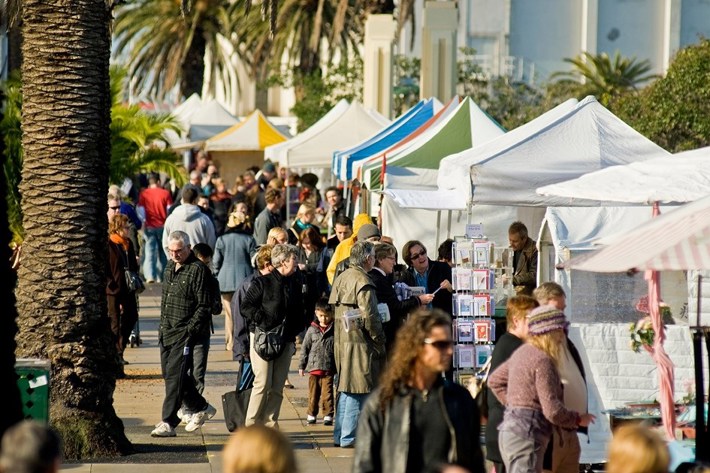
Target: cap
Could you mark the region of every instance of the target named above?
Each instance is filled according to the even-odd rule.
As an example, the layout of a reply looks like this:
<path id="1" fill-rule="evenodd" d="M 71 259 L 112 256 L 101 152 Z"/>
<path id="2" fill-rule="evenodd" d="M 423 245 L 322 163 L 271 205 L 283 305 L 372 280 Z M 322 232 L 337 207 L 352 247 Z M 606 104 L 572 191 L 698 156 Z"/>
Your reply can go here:
<path id="1" fill-rule="evenodd" d="M 375 237 L 380 237 L 381 233 L 376 225 L 367 223 L 369 224 L 363 224 L 359 229 L 357 233 L 357 241 L 364 241 L 370 238 Z"/>
<path id="2" fill-rule="evenodd" d="M 528 328 L 528 333 L 531 335 L 540 335 L 560 329 L 566 329 L 569 324 L 566 319 L 565 314 L 560 310 L 550 305 L 542 305 L 532 310 L 527 316 Z"/>
<path id="3" fill-rule="evenodd" d="M 266 162 L 263 167 L 263 170 L 267 172 L 272 172 L 270 173 L 276 172 L 276 168 L 274 164 L 270 162 Z"/>

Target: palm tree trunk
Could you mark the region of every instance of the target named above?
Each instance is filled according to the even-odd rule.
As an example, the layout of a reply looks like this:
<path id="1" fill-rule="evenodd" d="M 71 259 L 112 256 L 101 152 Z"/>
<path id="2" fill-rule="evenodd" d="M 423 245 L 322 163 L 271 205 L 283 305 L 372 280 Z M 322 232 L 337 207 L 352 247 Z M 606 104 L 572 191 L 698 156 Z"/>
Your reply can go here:
<path id="1" fill-rule="evenodd" d="M 105 0 L 25 0 L 23 4 L 23 114 L 22 118 L 24 159 L 21 186 L 24 230 L 23 259 L 18 274 L 19 282 L 16 292 L 19 317 L 18 356 L 50 359 L 51 363 L 50 422 L 64 437 L 65 459 L 119 456 L 132 449 L 112 403 L 119 357 L 111 340 L 105 293 L 105 262 L 107 258 L 107 238 L 106 199 L 108 184 L 110 101 L 109 97 L 110 11 Z"/>
<path id="2" fill-rule="evenodd" d="M 182 67 L 182 71 L 180 85 L 180 92 L 186 98 L 195 93 L 201 96 L 203 87 L 205 71 L 205 64 L 204 59 L 206 48 L 206 42 L 203 29 L 201 27 L 197 27 L 191 44 Z"/>

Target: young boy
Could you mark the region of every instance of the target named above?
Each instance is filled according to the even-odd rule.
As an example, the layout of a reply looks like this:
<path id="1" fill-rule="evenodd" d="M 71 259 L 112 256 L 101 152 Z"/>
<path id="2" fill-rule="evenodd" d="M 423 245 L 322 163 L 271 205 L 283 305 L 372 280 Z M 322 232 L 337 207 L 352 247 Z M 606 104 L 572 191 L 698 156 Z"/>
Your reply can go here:
<path id="1" fill-rule="evenodd" d="M 306 370 L 309 374 L 309 403 L 307 413 L 307 424 L 315 424 L 321 400 L 324 414 L 323 425 L 332 425 L 334 409 L 333 396 L 333 376 L 335 371 L 334 344 L 333 310 L 327 298 L 321 298 L 315 305 L 315 315 L 318 321 L 313 321 L 307 330 L 302 343 L 299 367 L 299 374 L 304 377 Z"/>

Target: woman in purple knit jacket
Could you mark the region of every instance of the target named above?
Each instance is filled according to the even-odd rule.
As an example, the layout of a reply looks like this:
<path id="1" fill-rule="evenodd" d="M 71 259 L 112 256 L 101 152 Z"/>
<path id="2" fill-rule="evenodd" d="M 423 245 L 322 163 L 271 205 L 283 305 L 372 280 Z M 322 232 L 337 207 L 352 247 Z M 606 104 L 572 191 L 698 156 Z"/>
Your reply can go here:
<path id="1" fill-rule="evenodd" d="M 579 426 L 587 426 L 594 421 L 595 416 L 571 411 L 564 407 L 562 386 L 558 372 L 560 347 L 565 340 L 565 331 L 568 325 L 563 312 L 549 305 L 545 305 L 534 309 L 528 316 L 528 333 L 524 344 L 514 352 L 512 356 L 489 376 L 489 387 L 502 404 L 506 406 L 503 421 L 499 427 L 499 445 L 507 473 L 541 473 L 544 453 L 554 428 L 574 430 Z"/>

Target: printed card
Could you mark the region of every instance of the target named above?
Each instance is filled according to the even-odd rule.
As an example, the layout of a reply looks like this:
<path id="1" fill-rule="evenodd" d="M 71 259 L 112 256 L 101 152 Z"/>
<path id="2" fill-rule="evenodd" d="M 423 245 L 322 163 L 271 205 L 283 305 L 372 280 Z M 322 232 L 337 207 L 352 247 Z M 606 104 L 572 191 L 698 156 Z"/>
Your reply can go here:
<path id="1" fill-rule="evenodd" d="M 475 329 L 475 342 L 479 343 L 487 343 L 492 341 L 491 336 L 491 327 L 492 319 L 478 319 L 474 321 Z"/>
<path id="2" fill-rule="evenodd" d="M 468 319 L 460 319 L 456 322 L 458 334 L 457 332 L 459 342 L 474 342 L 474 327 L 473 320 Z"/>
<path id="3" fill-rule="evenodd" d="M 474 259 L 473 264 L 477 267 L 488 267 L 489 263 L 489 256 L 490 246 L 489 242 L 485 241 L 474 241 Z"/>
<path id="4" fill-rule="evenodd" d="M 490 298 L 490 294 L 477 294 L 473 296 L 473 315 L 479 317 L 486 317 L 491 316 Z"/>
<path id="5" fill-rule="evenodd" d="M 475 348 L 476 366 L 480 368 L 484 366 L 492 354 L 492 345 L 476 345 Z"/>
<path id="6" fill-rule="evenodd" d="M 458 294 L 456 297 L 456 311 L 458 316 L 463 317 L 472 317 L 474 314 L 474 299 L 472 295 L 466 294 Z"/>
<path id="7" fill-rule="evenodd" d="M 452 273 L 454 281 L 454 289 L 457 291 L 468 291 L 472 290 L 472 277 L 473 273 L 471 268 L 453 268 Z"/>
<path id="8" fill-rule="evenodd" d="M 486 269 L 475 269 L 472 271 L 473 275 L 473 291 L 486 291 L 491 288 L 490 283 L 490 271 Z"/>
<path id="9" fill-rule="evenodd" d="M 458 368 L 475 368 L 475 346 L 471 345 L 457 345 L 458 361 Z"/>

